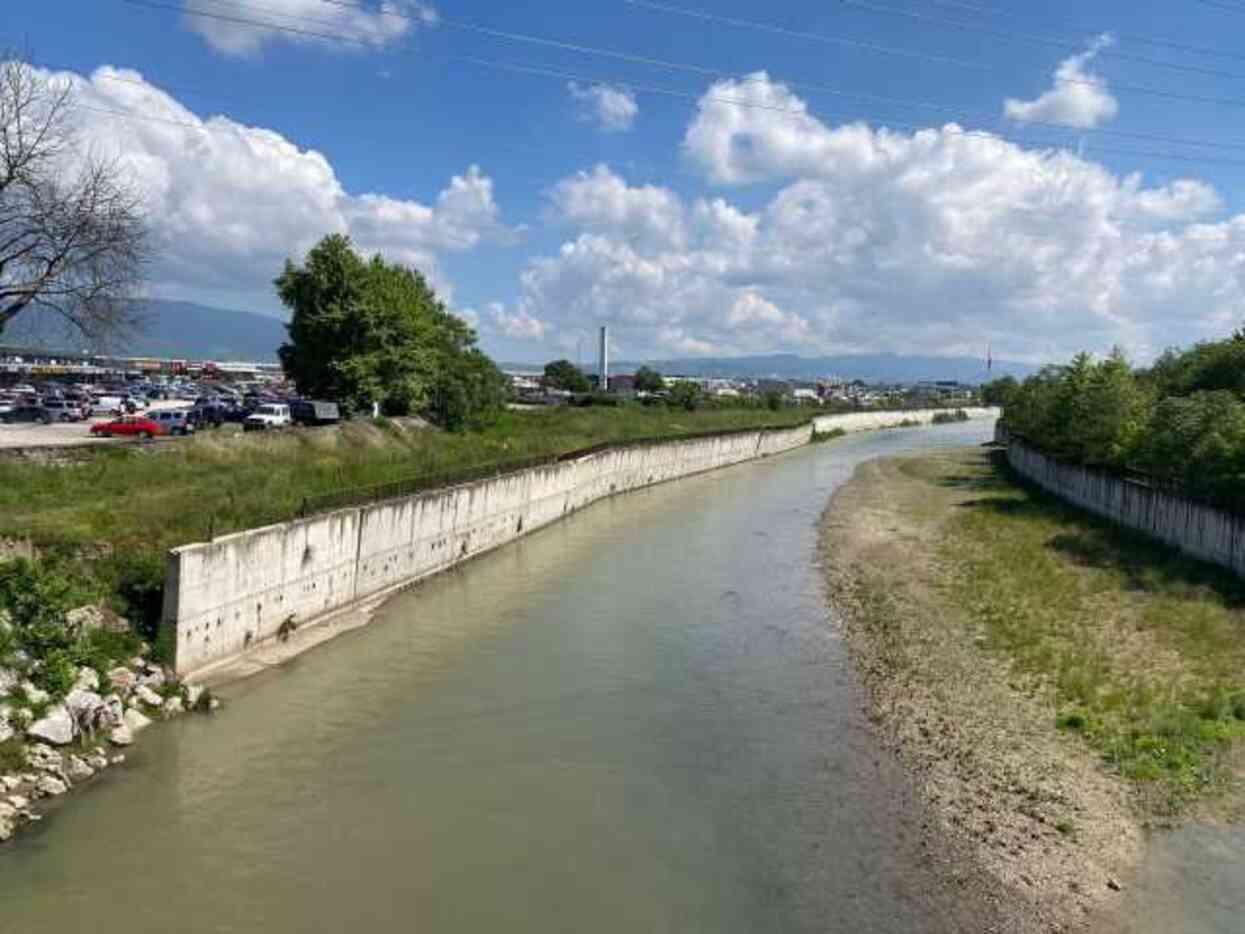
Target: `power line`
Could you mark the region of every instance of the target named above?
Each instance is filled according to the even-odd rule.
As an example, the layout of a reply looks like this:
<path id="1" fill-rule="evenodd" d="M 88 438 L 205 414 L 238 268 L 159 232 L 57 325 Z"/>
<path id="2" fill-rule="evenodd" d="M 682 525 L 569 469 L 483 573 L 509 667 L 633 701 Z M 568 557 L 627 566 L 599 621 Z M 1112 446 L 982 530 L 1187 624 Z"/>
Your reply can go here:
<path id="1" fill-rule="evenodd" d="M 769 23 L 720 15 L 701 10 L 675 6 L 650 0 L 621 0 L 628 4 L 670 14 L 818 42 L 862 47 L 872 51 L 960 66 L 988 72 L 998 72 L 997 68 L 988 64 L 938 56 L 930 56 L 908 50 L 845 39 L 836 36 L 793 29 Z M 1226 106 L 1245 107 L 1245 99 L 1216 98 L 1136 85 L 1113 83 L 1113 90 L 1144 94 L 1170 99 Z M 1101 88 L 1101 84 L 1096 81 L 1065 78 L 1056 78 L 1058 83 Z"/>
<path id="2" fill-rule="evenodd" d="M 715 78 L 738 80 L 744 83 L 761 80 L 693 64 L 681 63 L 501 30 L 467 23 L 445 22 L 449 25 L 497 38 L 523 42 L 610 58 L 625 62 L 693 73 Z M 790 86 L 845 97 L 911 108 L 932 108 L 952 113 L 956 110 L 948 105 L 850 92 L 799 82 L 784 82 Z M 1099 128 L 1094 132 L 1157 142 L 1225 149 L 1244 149 L 1245 144 L 1165 136 L 1157 134 Z M 1187 154 L 1115 148 L 1110 150 L 1097 146 L 1098 151 L 1196 163 L 1236 165 L 1241 163 L 1200 154 Z M 186 9 L 187 13 L 249 26 L 291 31 L 301 35 L 312 35 L 318 38 L 332 38 L 338 34 L 320 33 L 228 15 Z M 641 89 L 650 93 L 671 94 L 693 100 L 700 99 L 706 95 L 645 86 Z M 602 80 L 568 73 L 566 77 L 598 84 L 616 83 L 641 88 L 633 82 L 612 79 Z M 146 0 L 124 0 L 131 4 L 181 12 L 179 8 Z M 1024 145 L 1022 140 L 1002 134 L 985 131 L 960 130 L 964 133 L 1005 139 Z M 1033 122 L 1031 126 L 1084 132 L 1084 129 L 1061 124 Z M 799 113 L 804 111 L 732 100 L 734 104 Z M 928 129 L 916 125 L 888 121 L 889 125 L 913 130 Z M 342 35 L 345 40 L 371 45 L 367 40 Z M 348 6 L 354 5 L 336 0 L 325 0 Z M 1045 142 L 1045 145 L 1062 146 L 1056 142 Z"/>
<path id="3" fill-rule="evenodd" d="M 442 25 L 503 40 L 519 42 L 609 58 L 629 63 L 697 74 L 717 79 L 728 79 L 747 82 L 760 80 L 753 77 L 690 63 L 673 61 L 489 27 L 463 21 L 441 19 Z M 979 112 L 965 112 L 951 105 L 928 101 L 905 99 L 860 92 L 851 92 L 838 88 L 798 81 L 776 79 L 791 88 L 875 103 L 880 103 L 912 109 L 927 109 L 985 120 L 994 120 L 996 115 Z M 1028 121 L 1027 125 L 1050 129 L 1070 130 L 1180 145 L 1225 149 L 1245 149 L 1245 143 L 1225 142 L 1109 128 L 1088 128 L 1048 121 Z M 358 4 L 339 0 L 321 0 L 332 5 L 357 8 Z M 390 10 L 388 15 L 406 17 L 410 15 Z"/>
<path id="4" fill-rule="evenodd" d="M 916 10 L 902 9 L 874 4 L 865 0 L 840 0 L 844 5 L 879 14 L 904 17 L 958 29 L 977 32 L 1003 38 L 1031 42 L 1063 48 L 1070 51 L 1084 51 L 1084 44 L 1072 42 L 1066 39 L 1016 30 L 1000 29 L 980 24 L 953 20 Z M 1096 53 L 1097 57 L 1114 59 L 1190 73 L 1245 81 L 1245 74 L 1231 72 L 1200 66 L 1161 61 L 1124 52 L 1101 50 Z"/>

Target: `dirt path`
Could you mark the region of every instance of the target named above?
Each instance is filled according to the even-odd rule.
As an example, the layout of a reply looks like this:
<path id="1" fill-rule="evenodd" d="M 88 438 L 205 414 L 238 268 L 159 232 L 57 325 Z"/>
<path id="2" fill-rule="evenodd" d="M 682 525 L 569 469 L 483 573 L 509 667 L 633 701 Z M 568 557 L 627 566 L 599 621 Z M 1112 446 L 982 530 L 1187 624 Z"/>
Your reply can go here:
<path id="1" fill-rule="evenodd" d="M 940 869 L 948 887 L 991 909 L 977 929 L 1016 932 L 1103 930 L 1126 890 L 1141 849 L 1141 833 L 1125 786 L 1105 771 L 1085 746 L 1053 729 L 1055 711 L 1011 679 L 1007 666 L 983 649 L 983 637 L 949 597 L 950 568 L 939 555 L 946 519 L 982 492 L 970 482 L 948 482 L 975 452 L 865 463 L 831 501 L 822 520 L 821 551 L 828 595 L 869 695 L 870 713 L 880 734 L 912 774 L 930 816 L 928 830 L 935 850 L 946 854 Z"/>

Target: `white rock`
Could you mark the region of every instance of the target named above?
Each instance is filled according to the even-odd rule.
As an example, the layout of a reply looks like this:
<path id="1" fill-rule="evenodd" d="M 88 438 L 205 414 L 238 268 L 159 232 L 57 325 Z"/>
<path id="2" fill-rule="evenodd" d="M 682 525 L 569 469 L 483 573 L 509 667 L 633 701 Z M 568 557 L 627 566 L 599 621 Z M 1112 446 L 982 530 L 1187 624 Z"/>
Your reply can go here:
<path id="1" fill-rule="evenodd" d="M 10 813 L 6 806 L 0 803 L 0 843 L 6 842 L 12 837 L 15 830 L 16 817 L 15 813 Z"/>
<path id="2" fill-rule="evenodd" d="M 17 672 L 12 669 L 0 667 L 0 697 L 9 693 L 17 687 L 21 680 Z"/>
<path id="3" fill-rule="evenodd" d="M 43 796 L 55 796 L 63 794 L 68 790 L 67 784 L 59 778 L 51 775 L 44 774 L 39 777 L 35 784 L 35 794 Z"/>
<path id="4" fill-rule="evenodd" d="M 158 689 L 165 686 L 167 679 L 163 670 L 157 666 L 148 665 L 148 672 L 142 676 L 139 680 L 141 684 L 154 689 Z"/>
<path id="5" fill-rule="evenodd" d="M 13 727 L 9 724 L 7 716 L 0 717 L 0 742 L 4 742 L 12 738 L 15 734 Z"/>
<path id="6" fill-rule="evenodd" d="M 21 685 L 25 697 L 31 705 L 37 706 L 48 702 L 51 698 L 49 693 L 37 687 L 27 679 Z"/>
<path id="7" fill-rule="evenodd" d="M 135 696 L 143 703 L 152 707 L 161 707 L 164 699 L 149 686 L 141 683 L 135 691 Z"/>
<path id="8" fill-rule="evenodd" d="M 113 693 L 102 699 L 102 706 L 99 716 L 100 725 L 104 727 L 114 727 L 123 724 L 124 706 L 120 697 Z"/>
<path id="9" fill-rule="evenodd" d="M 195 684 L 186 684 L 184 687 L 186 704 L 188 708 L 192 709 L 196 708 L 203 695 L 204 690 L 203 686 Z"/>
<path id="10" fill-rule="evenodd" d="M 25 811 L 29 806 L 29 800 L 27 797 L 20 795 L 11 795 L 8 799 L 9 804 L 17 811 Z"/>
<path id="11" fill-rule="evenodd" d="M 135 686 L 137 682 L 137 675 L 127 667 L 119 666 L 110 670 L 107 674 L 108 679 L 113 689 L 127 695 Z"/>
<path id="12" fill-rule="evenodd" d="M 115 766 L 122 764 L 126 761 L 126 757 L 122 754 L 115 754 L 110 759 L 110 764 Z"/>
<path id="13" fill-rule="evenodd" d="M 108 759 L 101 751 L 97 749 L 87 756 L 87 762 L 97 772 L 108 767 Z"/>
<path id="14" fill-rule="evenodd" d="M 129 660 L 130 666 L 137 669 L 142 667 L 145 663 L 143 657 L 140 655 L 136 655 Z"/>
<path id="15" fill-rule="evenodd" d="M 115 745 L 120 746 L 129 746 L 134 740 L 133 733 L 129 726 L 123 724 L 116 727 L 110 732 L 109 737 L 110 741 Z"/>
<path id="16" fill-rule="evenodd" d="M 82 757 L 75 755 L 71 755 L 68 759 L 66 769 L 66 775 L 72 783 L 77 783 L 91 778 L 94 774 L 94 770 Z"/>
<path id="17" fill-rule="evenodd" d="M 184 712 L 184 706 L 181 696 L 174 696 L 166 699 L 161 710 L 166 717 L 173 716 Z"/>
<path id="18" fill-rule="evenodd" d="M 29 767 L 38 771 L 50 771 L 58 774 L 62 771 L 63 763 L 61 755 L 50 746 L 40 743 L 34 743 L 27 748 L 26 755 L 27 763 Z"/>
<path id="19" fill-rule="evenodd" d="M 8 792 L 13 790 L 20 785 L 20 781 L 16 775 L 4 775 L 0 777 L 0 791 Z"/>
<path id="20" fill-rule="evenodd" d="M 64 705 L 81 731 L 94 730 L 98 718 L 97 713 L 104 705 L 103 699 L 97 694 L 89 690 L 74 689 L 69 692 L 64 701 Z"/>
<path id="21" fill-rule="evenodd" d="M 136 708 L 131 707 L 126 710 L 124 716 L 124 725 L 130 729 L 135 734 L 150 725 L 153 721 Z"/>
<path id="22" fill-rule="evenodd" d="M 98 691 L 100 684 L 100 679 L 98 674 L 93 668 L 87 667 L 80 667 L 78 671 L 78 676 L 73 689 L 87 691 Z"/>
<path id="23" fill-rule="evenodd" d="M 76 724 L 74 719 L 63 704 L 58 704 L 48 710 L 47 714 L 41 719 L 26 728 L 26 734 L 37 739 L 41 739 L 56 745 L 65 745 L 73 741 L 77 734 Z"/>

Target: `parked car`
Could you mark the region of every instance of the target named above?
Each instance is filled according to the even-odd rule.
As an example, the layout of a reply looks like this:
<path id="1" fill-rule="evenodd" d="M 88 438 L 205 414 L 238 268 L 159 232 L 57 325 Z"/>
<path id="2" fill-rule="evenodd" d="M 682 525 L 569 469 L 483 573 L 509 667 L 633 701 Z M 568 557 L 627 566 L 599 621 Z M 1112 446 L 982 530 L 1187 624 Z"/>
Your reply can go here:
<path id="1" fill-rule="evenodd" d="M 21 404 L 16 406 L 0 417 L 6 423 L 33 423 L 52 424 L 56 418 L 46 409 L 40 405 Z"/>
<path id="2" fill-rule="evenodd" d="M 336 424 L 340 421 L 340 412 L 337 404 L 332 402 L 309 400 L 297 400 L 289 403 L 289 409 L 291 420 L 294 424 L 308 426 L 320 426 Z"/>
<path id="3" fill-rule="evenodd" d="M 160 434 L 177 436 L 178 435 L 188 435 L 196 431 L 196 413 L 190 409 L 165 409 L 153 412 L 146 417 L 160 426 Z"/>
<path id="4" fill-rule="evenodd" d="M 152 438 L 163 433 L 160 424 L 149 418 L 138 416 L 124 416 L 110 421 L 97 423 L 91 427 L 91 434 L 104 437 L 125 436 L 144 438 Z"/>
<path id="5" fill-rule="evenodd" d="M 42 404 L 43 409 L 49 413 L 56 421 L 73 422 L 82 420 L 83 416 L 80 406 L 76 402 L 61 398 L 45 398 Z"/>
<path id="6" fill-rule="evenodd" d="M 277 403 L 261 404 L 243 422 L 243 431 L 264 430 L 289 426 L 291 422 L 289 405 Z"/>
<path id="7" fill-rule="evenodd" d="M 109 415 L 122 413 L 124 408 L 124 401 L 123 397 L 116 395 L 100 395 L 95 397 L 91 407 L 90 414 L 95 415 Z"/>

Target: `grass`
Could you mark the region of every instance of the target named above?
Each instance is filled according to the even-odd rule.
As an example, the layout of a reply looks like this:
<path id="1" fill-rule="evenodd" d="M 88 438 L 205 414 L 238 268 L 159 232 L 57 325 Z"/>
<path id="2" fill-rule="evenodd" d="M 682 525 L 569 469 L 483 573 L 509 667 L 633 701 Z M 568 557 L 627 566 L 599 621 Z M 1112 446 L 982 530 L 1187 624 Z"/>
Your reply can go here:
<path id="1" fill-rule="evenodd" d="M 205 433 L 186 442 L 145 449 L 100 449 L 77 465 L 56 469 L 24 462 L 0 462 L 0 537 L 29 538 L 43 548 L 159 551 L 184 543 L 284 519 L 295 513 L 305 498 L 423 475 L 444 474 L 509 460 L 554 455 L 602 443 L 808 421 L 809 413 L 796 409 L 773 412 L 761 409 L 687 411 L 634 406 L 615 408 L 571 408 L 507 413 L 483 429 L 459 433 L 404 428 L 391 422 L 349 424 L 340 429 L 244 435 Z"/>
<path id="2" fill-rule="evenodd" d="M 988 649 L 1009 659 L 1015 686 L 1051 702 L 1056 728 L 1078 736 L 1139 790 L 1153 813 L 1175 813 L 1206 793 L 1228 787 L 1234 780 L 1231 760 L 1236 743 L 1245 735 L 1245 583 L 1227 572 L 1187 558 L 1172 549 L 1084 514 L 1014 479 L 1003 460 L 977 454 L 961 462 L 914 462 L 913 470 L 938 463 L 928 481 L 968 493 L 945 526 L 940 553 L 948 572 L 947 591 Z"/>

